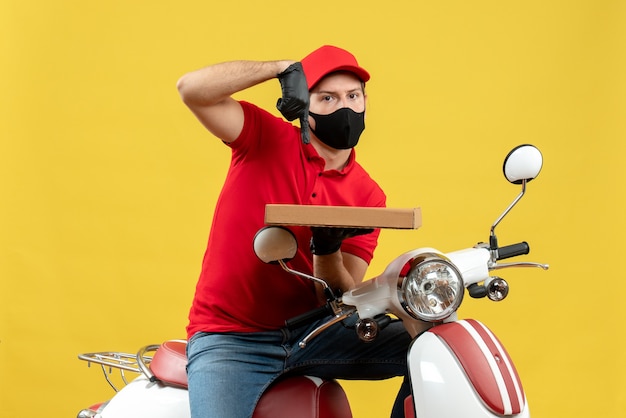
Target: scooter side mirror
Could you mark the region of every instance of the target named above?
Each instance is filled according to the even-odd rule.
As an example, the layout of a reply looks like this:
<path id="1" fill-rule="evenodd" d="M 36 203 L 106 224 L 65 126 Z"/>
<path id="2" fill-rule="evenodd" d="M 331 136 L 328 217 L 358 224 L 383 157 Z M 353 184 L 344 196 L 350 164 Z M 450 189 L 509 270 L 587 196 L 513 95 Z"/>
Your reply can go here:
<path id="1" fill-rule="evenodd" d="M 541 170 L 543 162 L 543 158 L 541 153 L 535 146 L 528 144 L 516 146 L 505 158 L 503 168 L 504 175 L 508 181 L 514 184 L 521 184 L 522 188 L 521 192 L 509 206 L 498 218 L 491 227 L 490 238 L 490 248 L 495 251 L 498 249 L 497 239 L 495 235 L 495 228 L 519 201 L 524 196 L 526 189 L 526 184 L 537 176 Z"/>
<path id="2" fill-rule="evenodd" d="M 514 184 L 521 184 L 525 181 L 528 182 L 533 179 L 538 175 L 542 168 L 543 160 L 541 152 L 533 145 L 526 144 L 515 147 L 507 156 L 504 161 L 503 170 L 505 176 L 508 181 Z"/>
<path id="3" fill-rule="evenodd" d="M 257 257 L 265 263 L 277 263 L 280 261 L 287 261 L 292 259 L 296 254 L 298 246 L 296 238 L 292 231 L 284 227 L 276 226 L 271 226 L 260 229 L 256 234 L 253 241 L 254 251 Z"/>

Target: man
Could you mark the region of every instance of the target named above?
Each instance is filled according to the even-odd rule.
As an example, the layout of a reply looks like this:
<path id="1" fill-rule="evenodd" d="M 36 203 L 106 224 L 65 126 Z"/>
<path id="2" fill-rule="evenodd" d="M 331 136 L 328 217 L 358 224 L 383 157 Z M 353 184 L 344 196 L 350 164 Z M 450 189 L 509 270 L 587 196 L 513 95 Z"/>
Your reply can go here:
<path id="1" fill-rule="evenodd" d="M 391 324 L 373 344 L 359 342 L 353 330 L 338 324 L 300 350 L 297 343 L 318 323 L 290 332 L 283 327 L 285 321 L 322 304 L 320 293 L 313 282 L 286 273 L 279 266 L 263 264 L 253 253 L 252 243 L 255 233 L 264 226 L 264 212 L 266 203 L 384 207 L 386 199 L 384 193 L 356 161 L 354 148 L 363 130 L 366 104 L 365 84 L 371 76 L 347 50 L 327 45 L 312 52 L 300 61 L 236 61 L 217 64 L 183 75 L 177 86 L 184 102 L 207 129 L 231 148 L 231 164 L 217 204 L 202 268 L 189 318 L 188 373 L 191 412 L 194 418 L 249 418 L 264 390 L 279 377 L 290 374 L 308 374 L 326 378 L 377 379 L 406 375 L 406 352 L 410 339 L 399 323 Z M 326 279 L 331 288 L 343 291 L 350 289 L 362 281 L 377 243 L 380 230 L 359 232 L 334 228 L 292 227 L 300 246 L 291 264 L 294 269 Z M 283 91 L 277 107 L 288 120 L 300 119 L 302 129 L 249 103 L 232 98 L 233 94 L 277 77 Z M 403 398 L 409 393 L 406 378 L 392 416 L 401 416 Z"/>

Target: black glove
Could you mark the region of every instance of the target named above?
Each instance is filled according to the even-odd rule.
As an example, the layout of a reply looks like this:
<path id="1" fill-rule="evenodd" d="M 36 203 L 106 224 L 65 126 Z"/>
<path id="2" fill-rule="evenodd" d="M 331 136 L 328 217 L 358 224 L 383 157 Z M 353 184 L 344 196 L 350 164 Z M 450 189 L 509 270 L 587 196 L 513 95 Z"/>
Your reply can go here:
<path id="1" fill-rule="evenodd" d="M 309 112 L 308 108 L 307 108 L 304 115 L 300 118 L 301 136 L 302 142 L 305 144 L 310 144 L 309 123 L 308 116 L 309 118 Z"/>
<path id="2" fill-rule="evenodd" d="M 277 100 L 277 108 L 288 121 L 292 121 L 296 119 L 300 119 L 301 132 L 303 143 L 309 143 L 308 112 L 310 100 L 307 82 L 301 62 L 297 62 L 292 64 L 283 71 L 277 75 L 281 85 L 282 97 Z"/>
<path id="3" fill-rule="evenodd" d="M 321 227 L 311 227 L 312 235 L 310 246 L 311 252 L 316 255 L 328 255 L 334 253 L 339 250 L 344 239 L 360 235 L 370 234 L 375 229 L 353 228 Z"/>
<path id="4" fill-rule="evenodd" d="M 295 62 L 288 67 L 282 72 L 277 75 L 281 85 L 282 97 L 277 100 L 277 108 L 287 120 L 292 121 L 303 116 L 308 109 L 310 100 L 306 79 L 301 62 Z"/>

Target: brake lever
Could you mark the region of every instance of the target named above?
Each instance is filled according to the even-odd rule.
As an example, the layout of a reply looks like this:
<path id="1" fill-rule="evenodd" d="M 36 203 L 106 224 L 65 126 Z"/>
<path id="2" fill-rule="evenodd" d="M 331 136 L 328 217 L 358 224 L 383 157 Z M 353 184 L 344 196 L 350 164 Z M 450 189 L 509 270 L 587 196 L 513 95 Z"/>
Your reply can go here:
<path id="1" fill-rule="evenodd" d="M 342 313 L 338 314 L 334 317 L 325 323 L 319 326 L 313 330 L 299 342 L 299 348 L 305 348 L 309 342 L 331 326 L 346 319 L 356 312 L 356 307 L 351 307 L 350 309 Z"/>
<path id="2" fill-rule="evenodd" d="M 489 266 L 489 270 L 496 270 L 515 267 L 533 267 L 540 268 L 544 270 L 549 270 L 549 264 L 545 264 L 532 262 L 513 262 L 511 263 L 499 263 L 501 264 L 494 263 Z"/>

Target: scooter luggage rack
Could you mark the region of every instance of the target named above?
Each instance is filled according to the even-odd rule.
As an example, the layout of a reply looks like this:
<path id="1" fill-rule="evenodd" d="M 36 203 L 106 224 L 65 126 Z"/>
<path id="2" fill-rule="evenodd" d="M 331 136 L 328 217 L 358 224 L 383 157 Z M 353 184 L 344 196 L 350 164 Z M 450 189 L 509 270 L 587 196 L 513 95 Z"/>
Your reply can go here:
<path id="1" fill-rule="evenodd" d="M 117 393 L 118 389 L 109 377 L 113 373 L 113 369 L 118 369 L 124 385 L 128 384 L 125 373 L 126 371 L 141 374 L 142 370 L 138 362 L 138 355 L 134 354 L 119 352 L 96 352 L 94 353 L 89 353 L 81 354 L 77 357 L 81 360 L 87 361 L 89 367 L 91 367 L 91 363 L 98 364 L 100 365 L 107 382 Z M 144 365 L 150 364 L 152 356 L 143 355 L 142 358 Z"/>

